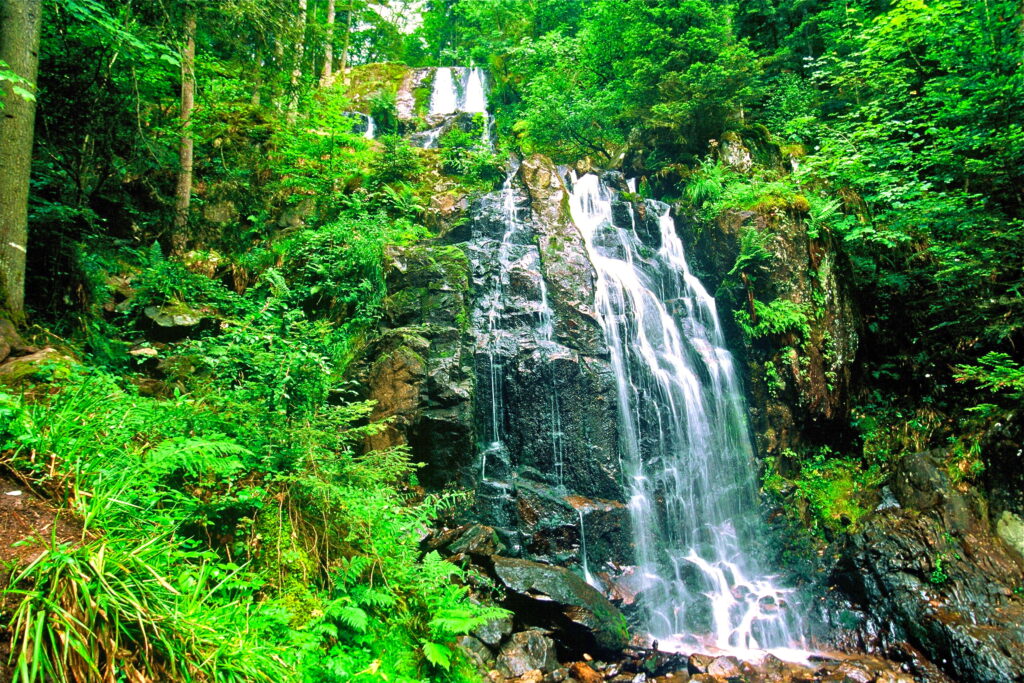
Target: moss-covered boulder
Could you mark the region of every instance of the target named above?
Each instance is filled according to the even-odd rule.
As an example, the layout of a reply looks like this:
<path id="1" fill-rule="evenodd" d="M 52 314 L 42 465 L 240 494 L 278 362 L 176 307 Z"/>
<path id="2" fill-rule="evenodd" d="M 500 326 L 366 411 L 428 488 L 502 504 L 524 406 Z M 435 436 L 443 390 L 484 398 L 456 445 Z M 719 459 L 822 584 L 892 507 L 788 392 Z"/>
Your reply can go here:
<path id="1" fill-rule="evenodd" d="M 494 576 L 507 592 L 506 604 L 524 621 L 530 624 L 551 629 L 558 633 L 560 643 L 579 652 L 602 653 L 620 652 L 629 642 L 627 623 L 620 611 L 580 577 L 566 569 L 525 560 L 496 556 L 492 558 Z"/>

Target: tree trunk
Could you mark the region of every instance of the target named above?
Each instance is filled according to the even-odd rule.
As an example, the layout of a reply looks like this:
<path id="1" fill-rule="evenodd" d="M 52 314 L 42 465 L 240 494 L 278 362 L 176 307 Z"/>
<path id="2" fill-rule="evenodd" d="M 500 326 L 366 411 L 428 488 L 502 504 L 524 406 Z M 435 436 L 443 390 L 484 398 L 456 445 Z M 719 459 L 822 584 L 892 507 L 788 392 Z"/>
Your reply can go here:
<path id="1" fill-rule="evenodd" d="M 348 72 L 348 60 L 350 45 L 350 39 L 352 27 L 352 19 L 354 11 L 354 4 L 353 0 L 349 0 L 348 5 L 346 24 L 345 35 L 340 63 L 340 70 L 342 74 L 344 83 L 347 85 L 349 83 L 347 74 Z"/>
<path id="2" fill-rule="evenodd" d="M 302 74 L 302 64 L 305 46 L 305 37 L 307 17 L 307 0 L 298 0 L 299 10 L 298 40 L 295 46 L 294 65 L 291 76 L 291 83 L 292 95 L 287 117 L 287 123 L 292 124 L 296 123 L 300 92 L 300 82 Z"/>
<path id="3" fill-rule="evenodd" d="M 333 67 L 333 36 L 335 20 L 336 6 L 335 0 L 328 0 L 326 23 L 327 31 L 325 49 L 325 58 L 320 80 L 320 88 L 329 87 L 333 81 L 332 71 Z"/>
<path id="4" fill-rule="evenodd" d="M 194 143 L 191 126 L 191 120 L 194 107 L 195 85 L 196 20 L 194 10 L 190 8 L 186 12 L 184 24 L 185 32 L 185 46 L 182 57 L 181 110 L 181 123 L 182 129 L 179 150 L 179 171 L 176 190 L 176 200 L 173 230 L 171 237 L 172 252 L 179 255 L 185 252 L 188 240 L 188 229 L 190 200 L 193 178 Z"/>
<path id="5" fill-rule="evenodd" d="M 0 294 L 2 307 L 19 323 L 24 317 L 25 275 L 27 244 L 28 202 L 34 128 L 35 104 L 14 93 L 10 84 L 5 84 L 0 92 L 0 101 L 4 107 L 0 111 Z M 33 87 L 36 83 L 41 22 L 41 0 L 0 0 L 0 59 L 7 63 L 11 70 Z"/>

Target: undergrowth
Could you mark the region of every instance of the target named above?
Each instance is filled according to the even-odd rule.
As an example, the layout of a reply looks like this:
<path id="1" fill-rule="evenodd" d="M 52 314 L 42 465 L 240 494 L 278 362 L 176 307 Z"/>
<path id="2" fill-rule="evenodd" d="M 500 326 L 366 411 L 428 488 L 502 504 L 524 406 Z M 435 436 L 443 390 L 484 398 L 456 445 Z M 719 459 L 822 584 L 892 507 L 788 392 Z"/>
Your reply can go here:
<path id="1" fill-rule="evenodd" d="M 361 442 L 382 426 L 366 422 L 369 404 L 299 406 L 292 418 L 249 420 L 254 411 L 234 411 L 230 400 L 211 401 L 185 394 L 170 402 L 142 396 L 105 372 L 79 367 L 61 384 L 36 395 L 0 394 L 0 432 L 3 436 L 3 464 L 84 521 L 83 539 L 75 545 L 41 538 L 39 559 L 15 571 L 7 594 L 21 598 L 9 621 L 18 645 L 12 655 L 19 683 L 52 680 L 165 680 L 274 681 L 421 680 L 461 675 L 452 640 L 501 612 L 469 603 L 460 568 L 419 550 L 418 539 L 432 518 L 457 502 L 452 496 L 414 497 L 407 484 L 415 469 L 403 448 L 361 454 Z M 307 566 L 305 601 L 293 600 L 294 583 L 284 579 L 280 541 Z M 233 390 L 274 416 L 275 397 L 258 397 L 241 385 Z"/>

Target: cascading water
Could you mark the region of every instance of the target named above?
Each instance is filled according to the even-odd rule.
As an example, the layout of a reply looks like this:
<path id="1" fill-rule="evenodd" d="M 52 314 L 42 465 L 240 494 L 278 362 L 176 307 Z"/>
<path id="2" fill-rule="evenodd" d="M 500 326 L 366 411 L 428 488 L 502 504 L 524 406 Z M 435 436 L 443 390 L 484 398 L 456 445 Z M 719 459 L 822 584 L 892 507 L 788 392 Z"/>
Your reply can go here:
<path id="1" fill-rule="evenodd" d="M 674 638 L 685 638 L 680 647 L 710 647 L 737 652 L 792 646 L 794 640 L 793 611 L 785 608 L 791 591 L 776 587 L 751 556 L 762 530 L 758 513 L 753 456 L 742 395 L 731 356 L 727 350 L 713 299 L 690 271 L 667 205 L 648 201 L 645 210 L 659 214 L 658 230 L 645 230 L 642 240 L 635 225 L 616 225 L 612 209 L 617 193 L 594 175 L 573 178 L 570 207 L 596 272 L 596 311 L 608 345 L 617 385 L 621 461 L 648 630 L 664 644 Z"/>
<path id="2" fill-rule="evenodd" d="M 470 113 L 475 113 L 488 114 L 488 107 L 484 82 L 484 73 L 482 69 L 477 66 L 468 70 L 466 74 L 466 82 L 464 90 L 464 98 L 460 103 L 459 110 Z"/>
<path id="3" fill-rule="evenodd" d="M 430 104 L 430 115 L 450 115 L 458 112 L 488 114 L 484 70 L 478 67 L 469 68 L 461 67 L 438 67 L 435 74 Z"/>
<path id="4" fill-rule="evenodd" d="M 423 148 L 436 148 L 442 135 L 453 127 L 467 128 L 468 123 L 476 123 L 473 116 L 459 120 L 462 115 L 480 115 L 484 118 L 481 138 L 485 143 L 492 144 L 492 122 L 488 114 L 485 71 L 478 67 L 438 67 L 434 75 L 428 119 L 432 128 L 415 133 L 410 138 L 410 143 Z"/>
<path id="5" fill-rule="evenodd" d="M 484 343 L 486 351 L 490 409 L 489 439 L 481 449 L 480 478 L 488 481 L 488 462 L 497 458 L 507 461 L 508 455 L 504 442 L 503 425 L 506 418 L 503 404 L 505 364 L 504 358 L 511 325 L 529 326 L 529 336 L 540 349 L 546 362 L 550 363 L 554 341 L 554 314 L 548 299 L 547 287 L 543 277 L 537 279 L 538 300 L 534 305 L 534 313 L 526 319 L 510 320 L 513 316 L 506 293 L 506 286 L 516 263 L 527 263 L 525 270 L 539 273 L 539 252 L 530 241 L 530 227 L 524 219 L 514 184 L 519 164 L 512 164 L 501 191 L 493 198 L 503 232 L 495 250 L 498 268 L 479 300 L 483 303 Z M 550 391 L 547 397 L 551 446 L 557 485 L 564 484 L 564 453 L 558 394 L 554 376 L 549 366 Z"/>
<path id="6" fill-rule="evenodd" d="M 453 69 L 449 67 L 441 67 L 436 70 L 430 105 L 430 115 L 446 115 L 454 113 L 459 110 L 459 97 L 453 77 Z"/>

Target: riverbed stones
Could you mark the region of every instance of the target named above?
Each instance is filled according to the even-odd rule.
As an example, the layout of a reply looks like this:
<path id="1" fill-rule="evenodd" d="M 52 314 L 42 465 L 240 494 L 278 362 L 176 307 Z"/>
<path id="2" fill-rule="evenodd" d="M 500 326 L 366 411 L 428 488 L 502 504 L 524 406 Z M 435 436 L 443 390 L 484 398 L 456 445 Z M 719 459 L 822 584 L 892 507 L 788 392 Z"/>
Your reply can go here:
<path id="1" fill-rule="evenodd" d="M 497 657 L 496 669 L 505 676 L 521 677 L 532 671 L 548 672 L 557 669 L 559 665 L 555 651 L 555 644 L 553 640 L 542 632 L 533 630 L 514 633 L 511 637 L 503 646 Z M 541 681 L 542 677 L 536 680 Z"/>

